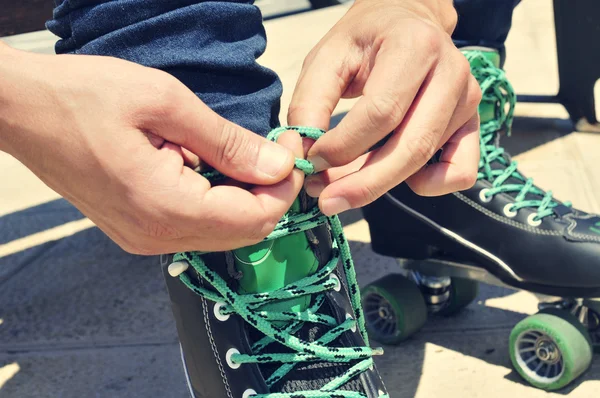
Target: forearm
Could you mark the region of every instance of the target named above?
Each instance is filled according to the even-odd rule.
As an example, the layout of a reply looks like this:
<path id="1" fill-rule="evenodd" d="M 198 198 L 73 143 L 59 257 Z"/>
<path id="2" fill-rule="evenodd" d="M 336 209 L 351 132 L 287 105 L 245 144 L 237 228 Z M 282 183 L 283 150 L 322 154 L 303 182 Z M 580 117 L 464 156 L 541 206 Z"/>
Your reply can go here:
<path id="1" fill-rule="evenodd" d="M 22 112 L 16 105 L 18 93 L 17 89 L 18 71 L 21 66 L 21 57 L 17 51 L 0 41 L 0 151 L 14 154 L 15 147 L 21 135 L 21 123 L 17 121 L 18 114 Z"/>

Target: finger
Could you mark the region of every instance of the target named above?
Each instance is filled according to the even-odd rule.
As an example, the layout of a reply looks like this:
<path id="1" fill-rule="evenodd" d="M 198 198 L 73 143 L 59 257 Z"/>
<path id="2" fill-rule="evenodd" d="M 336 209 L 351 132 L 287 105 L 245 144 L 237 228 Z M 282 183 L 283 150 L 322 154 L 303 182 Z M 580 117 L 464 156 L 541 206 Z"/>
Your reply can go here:
<path id="1" fill-rule="evenodd" d="M 377 55 L 376 62 L 364 87 L 363 96 L 352 108 L 339 124 L 316 142 L 308 153 L 308 159 L 315 163 L 318 170 L 347 164 L 364 153 L 372 146 L 392 131 L 401 123 L 412 103 L 428 73 L 434 65 L 436 57 L 425 51 L 419 52 L 408 56 L 391 43 L 384 43 Z"/>
<path id="2" fill-rule="evenodd" d="M 319 199 L 322 211 L 328 215 L 337 213 L 342 209 L 361 207 L 371 202 L 416 172 L 433 156 L 441 138 L 447 127 L 470 75 L 469 67 L 463 56 L 452 61 L 440 64 L 427 80 L 402 124 L 377 153 L 369 159 L 360 171 L 342 178 L 325 188 Z M 452 63 L 458 59 L 460 67 Z"/>
<path id="3" fill-rule="evenodd" d="M 449 140 L 455 140 L 459 136 L 457 130 L 463 131 L 471 127 L 469 115 L 477 114 L 474 117 L 478 119 L 477 110 L 481 97 L 481 91 L 475 78 L 471 76 L 468 86 L 466 87 L 442 139 L 436 149 L 440 149 Z M 366 154 L 361 156 L 356 160 L 346 165 L 328 169 L 320 173 L 306 177 L 304 186 L 308 195 L 316 198 L 320 196 L 325 187 L 333 182 L 358 171 L 362 168 L 370 156 L 374 155 L 378 151 L 375 149 Z M 453 185 L 447 188 L 448 193 L 449 192 L 459 189 L 466 189 L 465 185 L 469 184 L 472 178 L 467 175 L 468 170 L 464 170 L 462 176 L 463 177 L 455 176 L 458 180 L 453 182 L 447 181 Z M 436 194 L 432 189 L 431 195 L 441 194 L 439 190 Z M 448 153 L 448 148 L 445 148 L 445 157 Z M 428 184 L 427 189 L 433 185 Z M 459 123 L 463 123 L 462 128 Z M 472 168 L 470 174 L 474 172 Z"/>
<path id="4" fill-rule="evenodd" d="M 470 188 L 474 185 L 477 177 L 477 172 L 480 154 L 479 143 L 479 117 L 477 113 L 450 138 L 443 148 L 439 162 L 427 165 L 415 174 L 409 177 L 406 181 L 410 188 L 416 193 L 422 196 L 437 196 Z"/>
<path id="5" fill-rule="evenodd" d="M 351 72 L 344 66 L 349 63 L 339 61 L 335 54 L 349 54 L 347 43 L 340 43 L 334 52 L 323 49 L 311 52 L 305 61 L 294 91 L 288 112 L 287 120 L 289 125 L 309 126 L 327 130 L 329 126 L 331 116 L 341 97 L 346 88 L 347 82 L 351 80 Z"/>
<path id="6" fill-rule="evenodd" d="M 307 194 L 312 197 L 318 198 L 324 189 L 330 184 L 344 177 L 360 170 L 372 155 L 376 153 L 378 150 L 373 150 L 346 165 L 325 170 L 317 174 L 312 175 L 305 177 L 304 187 Z"/>
<path id="7" fill-rule="evenodd" d="M 290 150 L 249 131 L 219 116 L 198 99 L 193 93 L 182 86 L 168 103 L 163 103 L 160 108 L 145 117 L 144 122 L 153 133 L 181 146 L 199 156 L 202 160 L 231 178 L 245 182 L 257 184 L 273 184 L 288 176 L 294 165 L 294 157 Z"/>
<path id="8" fill-rule="evenodd" d="M 248 191 L 235 186 L 221 185 L 210 188 L 208 181 L 189 169 L 184 167 L 180 184 L 181 199 L 177 201 L 179 218 L 178 224 L 185 237 L 197 238 L 196 247 L 206 246 L 206 236 L 210 240 L 212 250 L 225 250 L 258 242 L 270 233 L 283 215 L 290 207 L 302 187 L 303 173 L 297 169 L 280 182 L 270 186 L 260 186 Z M 302 145 L 299 135 L 294 132 L 286 132 L 280 136 L 279 142 L 301 157 L 302 153 Z"/>
<path id="9" fill-rule="evenodd" d="M 184 148 L 182 148 L 182 155 L 184 160 L 184 164 L 194 170 L 194 169 L 199 168 L 201 164 L 200 159 L 197 155 L 188 150 Z"/>
<path id="10" fill-rule="evenodd" d="M 477 111 L 481 98 L 482 93 L 477 80 L 471 75 L 470 75 L 466 86 L 459 100 L 456 108 L 443 136 L 439 142 L 436 151 L 442 147 L 454 134 L 473 118 L 473 116 Z"/>
<path id="11" fill-rule="evenodd" d="M 270 212 L 270 216 L 274 218 L 275 222 L 278 222 L 284 214 L 288 211 L 299 194 L 304 182 L 304 173 L 298 169 L 294 169 L 287 178 L 283 180 L 286 184 L 281 183 L 271 186 L 258 186 L 252 189 L 251 191 L 259 201 L 266 212 Z M 292 150 L 296 158 L 303 158 L 303 152 L 302 141 L 299 135 L 293 131 L 287 131 L 280 136 L 278 142 Z"/>

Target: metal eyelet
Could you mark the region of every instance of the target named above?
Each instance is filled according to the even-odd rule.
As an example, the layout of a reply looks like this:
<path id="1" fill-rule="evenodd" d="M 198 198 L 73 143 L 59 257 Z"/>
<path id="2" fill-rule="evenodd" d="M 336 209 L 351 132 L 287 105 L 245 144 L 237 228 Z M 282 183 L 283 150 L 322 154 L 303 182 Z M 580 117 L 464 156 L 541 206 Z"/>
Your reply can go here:
<path id="1" fill-rule="evenodd" d="M 488 188 L 483 188 L 479 193 L 479 199 L 484 203 L 488 203 L 492 201 L 493 197 L 492 195 L 488 196 L 485 195 L 490 191 Z"/>
<path id="2" fill-rule="evenodd" d="M 527 223 L 531 226 L 535 227 L 539 226 L 542 222 L 542 220 L 537 220 L 534 218 L 538 215 L 535 213 L 533 213 L 529 215 L 527 219 Z"/>
<path id="3" fill-rule="evenodd" d="M 230 315 L 225 315 L 220 312 L 221 308 L 222 308 L 227 304 L 223 302 L 216 302 L 213 308 L 214 315 L 216 319 L 223 322 L 223 321 L 227 321 L 229 319 Z"/>
<path id="4" fill-rule="evenodd" d="M 334 288 L 334 289 L 336 292 L 340 292 L 341 290 L 341 283 L 338 277 L 334 274 L 330 274 L 330 279 L 335 280 L 336 284 L 336 285 Z"/>
<path id="5" fill-rule="evenodd" d="M 352 327 L 351 326 L 351 330 L 354 334 L 357 330 L 356 323 L 356 321 Z M 347 313 L 346 315 L 346 319 L 354 319 L 351 314 Z"/>
<path id="6" fill-rule="evenodd" d="M 176 261 L 178 262 L 174 262 L 168 266 L 168 272 L 170 276 L 175 277 L 179 276 L 181 274 L 186 271 L 189 267 L 189 263 L 186 261 Z"/>
<path id="7" fill-rule="evenodd" d="M 515 217 L 517 215 L 517 211 L 516 210 L 512 210 L 513 205 L 512 203 L 508 203 L 503 209 L 503 212 L 506 217 L 511 218 Z"/>
<path id="8" fill-rule="evenodd" d="M 242 364 L 237 364 L 232 361 L 231 357 L 235 354 L 240 354 L 240 353 L 237 349 L 233 348 L 232 348 L 228 350 L 226 354 L 226 361 L 228 365 L 231 369 L 238 369 L 241 365 Z"/>
<path id="9" fill-rule="evenodd" d="M 256 391 L 252 389 L 248 389 L 246 390 L 245 390 L 242 396 L 242 398 L 248 398 L 252 396 L 258 395 Z"/>

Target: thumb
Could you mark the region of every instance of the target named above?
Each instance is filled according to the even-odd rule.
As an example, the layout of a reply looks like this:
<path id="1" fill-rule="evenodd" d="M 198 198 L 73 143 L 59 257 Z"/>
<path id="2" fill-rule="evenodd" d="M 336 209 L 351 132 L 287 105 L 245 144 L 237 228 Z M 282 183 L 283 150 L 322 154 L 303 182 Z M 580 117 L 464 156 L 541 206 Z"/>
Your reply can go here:
<path id="1" fill-rule="evenodd" d="M 294 166 L 294 155 L 290 149 L 271 141 L 221 117 L 202 102 L 188 89 L 190 95 L 183 93 L 180 101 L 175 101 L 168 105 L 169 111 L 163 113 L 162 117 L 153 117 L 152 132 L 173 143 L 177 144 L 199 156 L 202 161 L 210 165 L 229 177 L 239 181 L 254 184 L 269 185 L 277 183 L 289 175 Z"/>

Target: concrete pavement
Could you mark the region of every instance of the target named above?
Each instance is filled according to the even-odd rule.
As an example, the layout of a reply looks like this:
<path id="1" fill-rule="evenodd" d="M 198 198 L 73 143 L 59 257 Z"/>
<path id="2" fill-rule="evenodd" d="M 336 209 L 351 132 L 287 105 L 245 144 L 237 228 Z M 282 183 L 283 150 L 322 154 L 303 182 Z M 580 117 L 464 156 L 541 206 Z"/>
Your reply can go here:
<path id="1" fill-rule="evenodd" d="M 0 154 L 0 167 L 3 182 L 0 187 L 0 398 L 69 397 L 185 397 L 187 393 L 180 362 L 176 335 L 157 257 L 144 257 L 125 254 L 75 209 L 42 184 L 18 162 L 4 154 Z M 420 334 L 398 347 L 388 347 L 378 363 L 392 397 L 411 398 L 466 397 L 470 398 L 553 397 L 592 398 L 600 387 L 600 366 L 597 362 L 581 379 L 562 393 L 546 393 L 526 386 L 510 368 L 507 344 L 510 329 L 523 317 L 537 310 L 534 295 L 503 288 L 482 286 L 479 298 L 461 314 L 451 319 L 432 319 Z M 522 170 L 535 178 L 539 186 L 552 189 L 560 199 L 570 199 L 582 210 L 600 212 L 600 200 L 597 195 L 600 185 L 599 153 L 600 135 L 573 132 L 562 107 L 551 105 L 519 105 L 514 133 L 507 145 L 520 162 Z M 517 9 L 514 29 L 509 38 L 507 72 L 518 92 L 553 93 L 557 87 L 551 8 L 548 0 L 528 0 Z M 303 57 L 344 12 L 343 6 L 271 21 L 266 24 L 269 41 L 267 52 L 260 62 L 278 71 L 284 83 L 283 110 L 287 108 Z M 397 269 L 394 260 L 376 255 L 370 250 L 368 228 L 358 212 L 343 215 L 362 284 Z M 50 51 L 51 36 L 43 33 L 11 39 L 10 44 L 42 52 Z M 342 114 L 351 107 L 352 101 L 342 101 L 335 113 Z"/>

